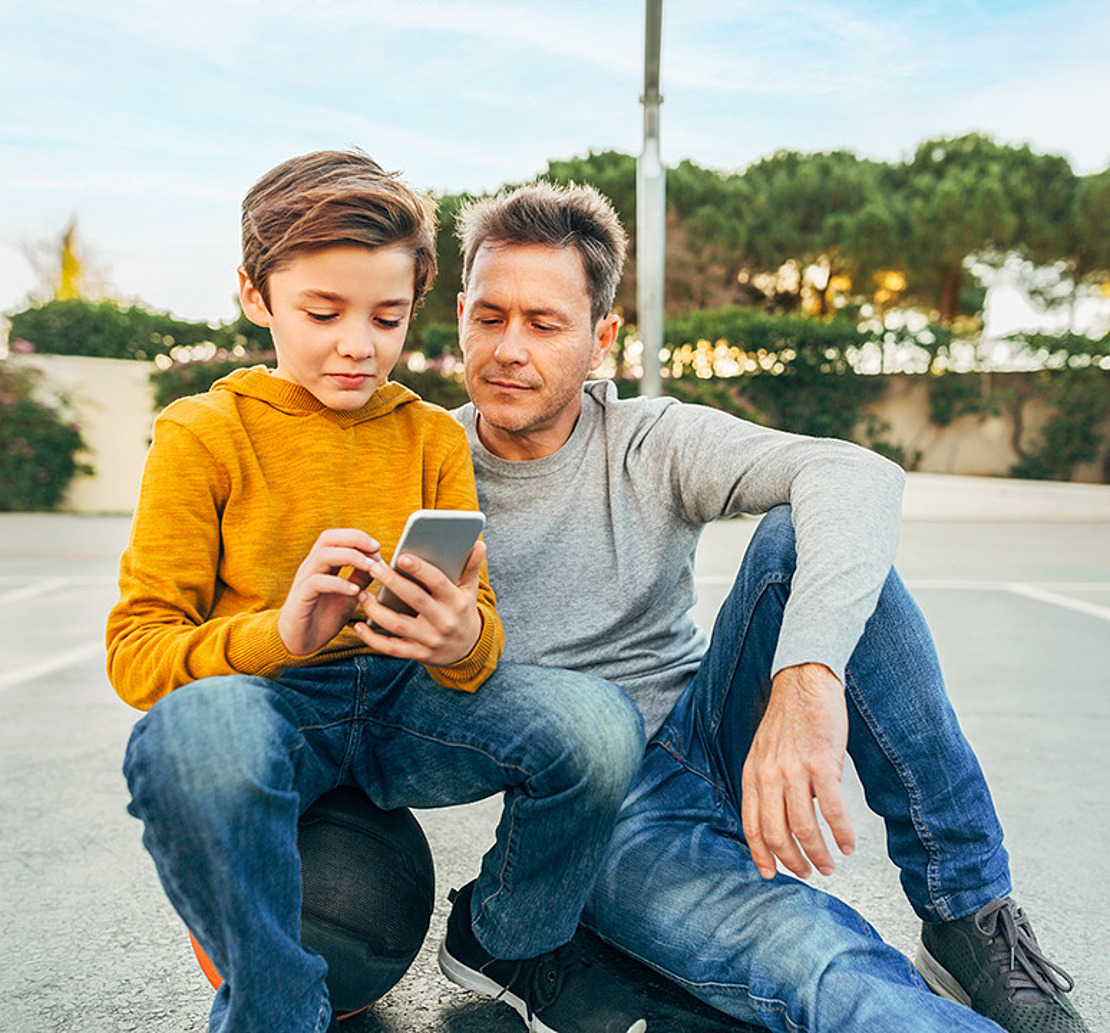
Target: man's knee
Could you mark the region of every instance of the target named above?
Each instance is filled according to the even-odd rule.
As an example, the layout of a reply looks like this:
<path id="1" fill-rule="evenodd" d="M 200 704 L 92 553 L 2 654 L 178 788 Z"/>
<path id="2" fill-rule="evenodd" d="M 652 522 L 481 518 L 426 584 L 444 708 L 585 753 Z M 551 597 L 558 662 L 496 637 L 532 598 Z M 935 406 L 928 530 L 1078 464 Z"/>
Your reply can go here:
<path id="1" fill-rule="evenodd" d="M 756 564 L 763 568 L 792 573 L 796 565 L 795 532 L 792 520 L 792 509 L 787 503 L 772 508 L 762 517 L 752 537 L 745 555 L 745 563 Z"/>

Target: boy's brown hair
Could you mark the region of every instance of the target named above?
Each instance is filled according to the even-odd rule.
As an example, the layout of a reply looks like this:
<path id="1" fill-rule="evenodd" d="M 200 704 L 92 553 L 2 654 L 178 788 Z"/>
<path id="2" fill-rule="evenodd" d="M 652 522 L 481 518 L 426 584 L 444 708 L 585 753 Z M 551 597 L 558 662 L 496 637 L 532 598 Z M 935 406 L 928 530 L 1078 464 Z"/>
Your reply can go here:
<path id="1" fill-rule="evenodd" d="M 460 241 L 463 259 L 462 286 L 465 293 L 476 252 L 486 243 L 496 246 L 537 244 L 554 247 L 573 247 L 581 257 L 588 284 L 592 321 L 596 322 L 610 314 L 621 275 L 627 246 L 627 236 L 610 201 L 592 186 L 574 184 L 558 185 L 541 180 L 492 197 L 476 199 L 463 206 L 456 217 L 456 232 Z"/>
<path id="2" fill-rule="evenodd" d="M 413 190 L 359 149 L 350 151 L 318 151 L 287 160 L 266 173 L 247 193 L 242 203 L 242 261 L 244 270 L 269 308 L 269 277 L 299 254 L 341 245 L 354 245 L 374 249 L 393 245 L 411 250 L 415 265 L 414 308 L 430 287 L 436 272 L 436 207 L 430 198 Z"/>

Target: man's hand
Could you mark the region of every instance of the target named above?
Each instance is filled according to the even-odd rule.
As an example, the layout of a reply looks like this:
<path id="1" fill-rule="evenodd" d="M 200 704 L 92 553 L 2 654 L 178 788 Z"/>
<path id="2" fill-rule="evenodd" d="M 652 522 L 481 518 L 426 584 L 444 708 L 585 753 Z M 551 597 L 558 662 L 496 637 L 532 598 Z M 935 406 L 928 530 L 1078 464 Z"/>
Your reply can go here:
<path id="1" fill-rule="evenodd" d="M 457 584 L 431 563 L 406 553 L 398 559 L 398 571 L 378 560 L 371 568 L 372 577 L 415 611 L 415 615 L 405 615 L 385 606 L 369 591 L 363 591 L 358 598 L 369 620 L 355 624 L 355 630 L 363 642 L 379 653 L 438 666 L 448 666 L 468 656 L 481 636 L 482 621 L 477 605 L 480 568 L 485 555 L 485 543 L 477 542 L 471 552 Z M 373 624 L 391 633 L 387 635 L 375 630 Z"/>
<path id="2" fill-rule="evenodd" d="M 753 859 L 764 879 L 774 877 L 777 857 L 789 871 L 804 879 L 811 873 L 810 861 L 823 874 L 830 875 L 835 867 L 820 830 L 814 805 L 815 799 L 842 854 L 849 855 L 855 848 L 854 836 L 844 803 L 840 782 L 847 743 L 848 719 L 843 686 L 826 666 L 819 664 L 805 664 L 781 670 L 774 678 L 769 703 L 753 740 L 742 774 L 742 824 Z"/>
<path id="3" fill-rule="evenodd" d="M 353 613 L 359 592 L 369 583 L 372 564 L 380 559 L 378 542 L 362 531 L 351 529 L 334 529 L 322 532 L 298 569 L 278 619 L 278 631 L 285 648 L 294 656 L 307 656 L 322 648 L 339 632 Z M 354 568 L 350 580 L 337 575 L 344 567 Z"/>

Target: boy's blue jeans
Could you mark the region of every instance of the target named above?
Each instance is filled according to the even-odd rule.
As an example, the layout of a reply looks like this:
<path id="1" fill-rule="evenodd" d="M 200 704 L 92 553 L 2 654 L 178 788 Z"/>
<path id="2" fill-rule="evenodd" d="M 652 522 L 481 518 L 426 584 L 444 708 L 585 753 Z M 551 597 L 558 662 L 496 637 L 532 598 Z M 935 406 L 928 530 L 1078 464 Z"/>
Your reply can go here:
<path id="1" fill-rule="evenodd" d="M 379 808 L 453 806 L 504 791 L 505 802 L 495 844 L 483 859 L 474 896 L 475 931 L 490 953 L 505 958 L 530 958 L 571 939 L 620 806 L 642 760 L 644 739 L 641 715 L 621 692 L 605 680 L 558 670 L 504 664 L 473 694 L 439 686 L 415 663 L 370 655 L 317 667 L 290 669 L 276 680 L 245 676 L 206 678 L 168 693 L 135 725 L 123 765 L 132 795 L 129 811 L 144 822 L 143 839 L 172 903 L 225 979 L 213 1004 L 209 1029 L 223 1033 L 308 1033 L 328 1028 L 331 1013 L 323 980 L 326 963 L 300 944 L 300 866 L 295 844 L 298 817 L 316 798 L 337 785 L 358 785 Z"/>
<path id="2" fill-rule="evenodd" d="M 761 521 L 714 628 L 710 648 L 698 672 L 645 752 L 645 761 L 623 809 L 583 920 L 603 937 L 658 970 L 723 1012 L 773 1030 L 845 1033 L 999 1031 L 993 1023 L 960 1006 L 931 995 L 904 956 L 884 943 L 868 923 L 842 901 L 786 874 L 762 880 L 744 842 L 740 816 L 741 771 L 770 688 L 769 672 L 794 568 L 794 536 L 788 506 L 774 509 Z M 983 775 L 949 704 L 928 628 L 896 574 L 891 574 L 848 666 L 849 749 L 870 806 L 885 820 L 888 852 L 900 869 L 902 885 L 914 910 L 926 922 L 962 917 L 1011 890 L 1001 831 Z"/>

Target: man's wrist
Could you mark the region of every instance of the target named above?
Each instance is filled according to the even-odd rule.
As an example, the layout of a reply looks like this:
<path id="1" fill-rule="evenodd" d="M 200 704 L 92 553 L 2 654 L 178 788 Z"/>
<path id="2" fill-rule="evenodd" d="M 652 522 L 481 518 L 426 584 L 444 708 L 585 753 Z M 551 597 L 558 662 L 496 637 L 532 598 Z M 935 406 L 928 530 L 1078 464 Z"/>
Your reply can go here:
<path id="1" fill-rule="evenodd" d="M 772 681 L 772 690 L 779 688 L 810 694 L 839 693 L 843 691 L 843 683 L 829 667 L 820 662 L 808 662 L 784 668 L 777 672 Z"/>

